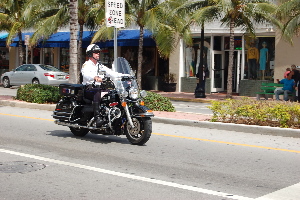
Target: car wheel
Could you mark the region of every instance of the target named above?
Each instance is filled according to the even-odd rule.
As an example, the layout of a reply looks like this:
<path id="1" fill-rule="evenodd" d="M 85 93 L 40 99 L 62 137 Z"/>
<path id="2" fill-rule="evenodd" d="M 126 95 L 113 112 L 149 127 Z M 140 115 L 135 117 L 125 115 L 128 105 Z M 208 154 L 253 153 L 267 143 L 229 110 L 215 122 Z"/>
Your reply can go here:
<path id="1" fill-rule="evenodd" d="M 3 87 L 5 88 L 9 88 L 10 86 L 10 81 L 8 77 L 4 77 L 3 80 Z"/>
<path id="2" fill-rule="evenodd" d="M 39 80 L 37 79 L 33 79 L 32 84 L 40 84 Z"/>

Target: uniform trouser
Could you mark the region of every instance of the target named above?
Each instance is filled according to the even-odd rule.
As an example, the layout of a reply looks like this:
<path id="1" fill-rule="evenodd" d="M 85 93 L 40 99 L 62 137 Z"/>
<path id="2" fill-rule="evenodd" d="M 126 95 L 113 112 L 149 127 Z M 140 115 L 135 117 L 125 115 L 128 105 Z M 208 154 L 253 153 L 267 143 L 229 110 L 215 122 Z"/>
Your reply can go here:
<path id="1" fill-rule="evenodd" d="M 257 63 L 256 59 L 249 59 L 248 62 L 248 79 L 256 79 L 257 77 Z"/>
<path id="2" fill-rule="evenodd" d="M 101 99 L 101 90 L 97 88 L 93 88 L 93 90 L 95 90 L 94 98 L 93 99 L 93 103 L 100 103 Z"/>
<path id="3" fill-rule="evenodd" d="M 101 99 L 101 89 L 99 88 L 94 88 L 90 85 L 87 85 L 85 88 L 85 94 L 86 92 L 85 96 L 86 98 L 93 101 L 93 103 L 98 103 L 96 102 L 100 103 Z"/>
<path id="4" fill-rule="evenodd" d="M 86 92 L 85 97 L 90 100 L 94 99 L 93 100 L 93 106 L 94 116 L 96 119 L 100 118 L 100 107 L 99 107 L 101 99 L 101 89 L 99 88 L 94 88 L 90 85 L 87 85 L 86 88 Z"/>
<path id="5" fill-rule="evenodd" d="M 94 88 L 92 89 L 95 93 L 94 92 L 93 103 L 94 116 L 96 120 L 100 118 L 100 109 L 99 105 L 100 107 L 101 95 L 101 90 L 98 88 Z"/>

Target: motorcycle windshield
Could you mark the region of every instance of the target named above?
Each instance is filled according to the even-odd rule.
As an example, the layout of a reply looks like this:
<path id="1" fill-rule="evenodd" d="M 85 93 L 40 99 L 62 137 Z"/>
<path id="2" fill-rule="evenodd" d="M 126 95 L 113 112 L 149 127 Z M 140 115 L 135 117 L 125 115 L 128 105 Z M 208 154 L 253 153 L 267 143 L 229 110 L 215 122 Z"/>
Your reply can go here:
<path id="1" fill-rule="evenodd" d="M 125 74 L 130 77 L 125 79 L 120 77 L 120 78 L 115 79 L 115 83 L 116 89 L 117 90 L 119 94 L 123 94 L 123 98 L 126 90 L 128 93 L 129 91 L 134 89 L 138 90 L 138 87 L 136 79 L 133 71 L 129 63 L 125 58 L 121 57 L 120 57 L 118 58 L 117 59 L 117 66 L 113 65 L 112 71 L 113 70 L 119 73 Z"/>
<path id="2" fill-rule="evenodd" d="M 117 66 L 113 65 L 113 70 L 119 73 L 132 75 L 132 70 L 129 63 L 126 59 L 122 57 L 118 57 L 117 60 Z"/>

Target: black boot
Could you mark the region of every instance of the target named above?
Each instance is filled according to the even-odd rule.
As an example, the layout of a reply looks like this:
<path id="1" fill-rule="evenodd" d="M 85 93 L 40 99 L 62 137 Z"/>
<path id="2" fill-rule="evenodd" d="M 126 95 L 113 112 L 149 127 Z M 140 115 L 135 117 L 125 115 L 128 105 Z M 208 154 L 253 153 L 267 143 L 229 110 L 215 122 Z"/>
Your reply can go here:
<path id="1" fill-rule="evenodd" d="M 98 102 L 94 102 L 93 104 L 94 114 L 94 118 L 96 123 L 96 127 L 101 127 L 104 123 L 105 122 L 101 119 L 100 114 L 100 109 L 99 104 Z"/>

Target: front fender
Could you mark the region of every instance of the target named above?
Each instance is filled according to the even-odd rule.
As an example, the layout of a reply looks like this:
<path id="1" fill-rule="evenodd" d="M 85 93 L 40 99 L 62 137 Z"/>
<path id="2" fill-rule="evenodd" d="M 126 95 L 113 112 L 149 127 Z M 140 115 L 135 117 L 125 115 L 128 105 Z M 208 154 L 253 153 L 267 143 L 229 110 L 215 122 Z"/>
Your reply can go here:
<path id="1" fill-rule="evenodd" d="M 132 110 L 132 115 L 135 117 L 154 117 L 153 111 L 148 108 L 148 107 L 140 105 L 135 105 Z"/>

